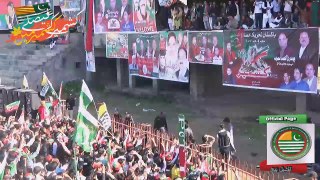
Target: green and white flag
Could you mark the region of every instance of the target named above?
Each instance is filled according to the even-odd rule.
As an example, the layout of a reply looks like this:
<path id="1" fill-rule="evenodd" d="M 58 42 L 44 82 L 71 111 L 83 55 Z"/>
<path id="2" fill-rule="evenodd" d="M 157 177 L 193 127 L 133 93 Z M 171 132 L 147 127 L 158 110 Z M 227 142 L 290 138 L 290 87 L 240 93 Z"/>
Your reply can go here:
<path id="1" fill-rule="evenodd" d="M 95 140 L 97 134 L 99 123 L 97 119 L 87 110 L 90 105 L 94 105 L 93 98 L 91 93 L 88 87 L 84 81 L 83 81 L 80 95 L 79 100 L 79 108 L 77 118 L 76 131 L 75 138 L 75 142 L 84 149 L 84 151 L 90 152 L 91 148 L 91 142 Z"/>
<path id="2" fill-rule="evenodd" d="M 3 160 L 0 165 L 0 179 L 2 180 L 4 177 L 6 164 L 7 164 L 8 153 L 6 152 L 5 151 L 5 155 Z"/>

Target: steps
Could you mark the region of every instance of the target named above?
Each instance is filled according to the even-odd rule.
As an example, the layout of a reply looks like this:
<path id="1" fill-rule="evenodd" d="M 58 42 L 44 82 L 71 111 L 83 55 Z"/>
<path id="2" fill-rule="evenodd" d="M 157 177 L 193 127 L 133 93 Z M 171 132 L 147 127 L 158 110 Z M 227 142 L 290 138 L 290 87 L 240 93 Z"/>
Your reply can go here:
<path id="1" fill-rule="evenodd" d="M 22 85 L 18 83 L 20 83 L 24 75 L 25 75 L 32 71 L 40 68 L 48 62 L 48 61 L 53 60 L 57 56 L 64 52 L 69 45 L 63 45 L 57 44 L 51 51 L 48 45 L 40 45 L 36 46 L 36 44 L 29 44 L 21 46 L 17 46 L 10 44 L 6 44 L 8 45 L 0 47 L 0 76 L 2 85 L 19 87 Z"/>

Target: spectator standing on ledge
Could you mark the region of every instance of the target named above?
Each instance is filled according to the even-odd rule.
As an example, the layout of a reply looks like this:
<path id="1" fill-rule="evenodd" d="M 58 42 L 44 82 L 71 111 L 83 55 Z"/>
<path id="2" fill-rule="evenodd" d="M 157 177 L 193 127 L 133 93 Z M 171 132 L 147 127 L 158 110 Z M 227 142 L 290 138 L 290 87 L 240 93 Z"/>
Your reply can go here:
<path id="1" fill-rule="evenodd" d="M 224 118 L 223 122 L 226 130 L 230 133 L 230 138 L 231 150 L 230 148 L 231 152 L 231 155 L 234 155 L 236 151 L 234 144 L 233 128 L 233 126 L 230 119 L 227 117 L 225 118 Z"/>
<path id="2" fill-rule="evenodd" d="M 126 113 L 124 120 L 124 123 L 127 125 L 131 124 L 129 123 L 134 123 L 132 116 L 132 115 L 127 112 Z"/>
<path id="3" fill-rule="evenodd" d="M 154 121 L 154 129 L 164 132 L 168 131 L 167 123 L 166 118 L 166 117 L 162 111 L 160 114 L 160 115 L 157 116 Z"/>
<path id="4" fill-rule="evenodd" d="M 225 129 L 224 124 L 221 124 L 220 126 L 220 130 L 217 135 L 218 141 L 218 145 L 221 155 L 224 157 L 225 161 L 225 162 L 229 163 L 230 159 L 231 144 L 230 141 L 230 133 Z"/>
<path id="5" fill-rule="evenodd" d="M 69 118 L 72 119 L 73 119 L 73 109 L 75 105 L 75 98 L 73 98 L 72 94 L 70 94 L 66 101 L 67 109 Z"/>
<path id="6" fill-rule="evenodd" d="M 186 144 L 189 144 L 189 142 L 192 143 L 194 143 L 194 138 L 192 129 L 190 128 L 187 120 L 185 120 L 185 131 L 186 135 L 185 133 L 186 140 Z"/>
<path id="7" fill-rule="evenodd" d="M 262 11 L 264 2 L 261 0 L 256 0 L 254 3 L 254 8 L 255 6 L 254 10 L 255 20 L 255 28 L 258 29 L 262 29 L 263 19 L 263 13 Z"/>
<path id="8" fill-rule="evenodd" d="M 120 113 L 119 112 L 117 108 L 115 108 L 115 111 L 113 117 L 114 115 L 114 120 L 118 122 L 122 122 L 122 118 Z"/>

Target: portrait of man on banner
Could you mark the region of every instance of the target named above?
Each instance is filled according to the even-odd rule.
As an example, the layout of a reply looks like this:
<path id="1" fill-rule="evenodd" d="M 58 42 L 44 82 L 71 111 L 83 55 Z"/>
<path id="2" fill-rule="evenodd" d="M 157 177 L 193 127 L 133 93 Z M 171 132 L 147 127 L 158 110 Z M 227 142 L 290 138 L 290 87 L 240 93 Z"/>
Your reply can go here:
<path id="1" fill-rule="evenodd" d="M 134 31 L 133 15 L 132 14 L 133 10 L 131 6 L 132 2 L 132 0 L 96 0 L 95 2 L 94 15 L 95 33 L 103 33 L 113 31 L 113 32 L 128 31 Z"/>
<path id="2" fill-rule="evenodd" d="M 153 0 L 133 0 L 134 8 L 134 13 L 133 19 L 134 23 L 135 31 L 140 32 L 152 32 L 157 31 L 156 27 L 155 12 L 155 1 Z"/>
<path id="3" fill-rule="evenodd" d="M 1 1 L 0 2 L 0 30 L 4 30 L 13 29 L 13 27 L 17 25 L 18 23 L 14 8 L 17 7 L 21 6 L 21 1 L 19 0 L 3 0 Z"/>
<path id="4" fill-rule="evenodd" d="M 128 42 L 129 50 L 129 71 L 131 75 L 136 75 L 144 77 L 154 78 L 158 78 L 159 76 L 159 46 L 158 48 L 159 40 L 159 34 L 157 33 L 155 34 L 129 34 Z"/>
<path id="5" fill-rule="evenodd" d="M 185 41 L 187 45 L 188 38 L 184 38 L 184 36 L 185 32 L 181 31 L 177 32 L 160 32 L 160 56 L 159 58 L 160 74 L 159 78 L 161 79 L 174 81 L 185 82 L 189 82 L 189 70 L 188 51 L 188 47 L 185 43 Z"/>
<path id="6" fill-rule="evenodd" d="M 189 58 L 188 58 L 190 62 L 195 63 L 211 64 L 222 65 L 223 57 L 224 53 L 223 46 L 223 33 L 222 31 L 220 32 L 189 32 L 189 42 L 191 42 L 190 48 L 189 51 Z"/>
<path id="7" fill-rule="evenodd" d="M 248 31 L 243 31 L 242 34 L 236 31 L 225 31 L 224 34 L 226 51 L 223 66 L 224 85 L 231 86 L 237 86 L 254 88 L 259 89 L 270 89 L 284 91 L 307 93 L 317 93 L 318 74 L 319 38 L 312 39 L 309 37 L 318 37 L 318 29 L 314 28 L 306 29 L 275 29 L 258 32 Z M 244 42 L 242 46 L 238 46 L 239 41 Z"/>

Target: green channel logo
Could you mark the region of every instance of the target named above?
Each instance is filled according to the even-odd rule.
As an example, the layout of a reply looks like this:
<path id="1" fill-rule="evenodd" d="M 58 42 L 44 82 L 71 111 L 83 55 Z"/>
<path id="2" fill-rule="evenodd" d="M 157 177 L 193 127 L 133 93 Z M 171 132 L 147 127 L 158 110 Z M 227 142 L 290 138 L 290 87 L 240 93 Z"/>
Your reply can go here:
<path id="1" fill-rule="evenodd" d="M 301 128 L 290 126 L 292 127 L 286 127 L 282 128 L 275 133 L 272 137 L 271 142 L 271 148 L 274 154 L 283 160 L 292 161 L 300 159 L 306 155 L 307 155 L 311 148 L 311 140 L 309 134 L 302 129 Z"/>

